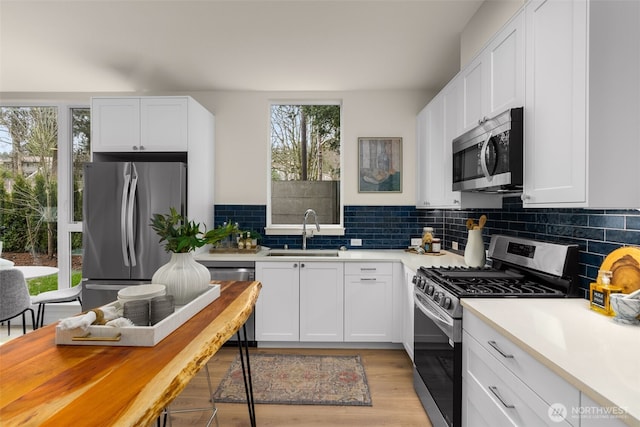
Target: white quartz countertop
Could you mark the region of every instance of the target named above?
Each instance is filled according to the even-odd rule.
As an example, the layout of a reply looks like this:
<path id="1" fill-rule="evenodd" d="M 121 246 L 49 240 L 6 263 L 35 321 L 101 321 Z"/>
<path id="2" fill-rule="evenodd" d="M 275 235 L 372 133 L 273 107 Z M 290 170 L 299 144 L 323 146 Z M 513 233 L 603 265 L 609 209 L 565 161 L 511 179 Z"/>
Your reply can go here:
<path id="1" fill-rule="evenodd" d="M 640 426 L 640 326 L 620 324 L 589 309 L 589 301 L 584 299 L 468 298 L 462 300 L 463 307 L 480 317 L 488 324 L 520 346 L 536 359 L 605 408 L 615 406 L 625 411 L 628 416 L 624 421 L 629 425 Z"/>
<path id="2" fill-rule="evenodd" d="M 258 253 L 254 254 L 226 253 L 200 253 L 195 255 L 196 259 L 200 261 L 239 261 L 243 260 L 248 261 L 273 262 L 304 258 L 310 261 L 345 261 L 368 262 L 400 262 L 415 272 L 420 266 L 465 266 L 464 259 L 462 256 L 451 252 L 441 251 L 442 255 L 420 255 L 407 252 L 401 249 L 383 250 L 359 250 L 351 249 L 344 251 L 338 251 L 338 256 L 311 256 L 307 258 L 296 254 L 290 256 L 268 256 L 269 248 L 263 247 Z"/>

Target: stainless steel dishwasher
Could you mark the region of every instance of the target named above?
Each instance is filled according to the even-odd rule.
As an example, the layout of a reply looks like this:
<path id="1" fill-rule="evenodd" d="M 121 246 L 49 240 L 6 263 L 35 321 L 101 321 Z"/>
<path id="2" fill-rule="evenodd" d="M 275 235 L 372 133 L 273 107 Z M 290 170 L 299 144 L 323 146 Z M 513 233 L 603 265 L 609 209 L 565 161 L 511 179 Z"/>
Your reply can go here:
<path id="1" fill-rule="evenodd" d="M 251 281 L 255 280 L 255 261 L 250 261 L 197 260 L 202 264 L 208 268 L 210 272 L 212 280 L 227 281 Z M 246 327 L 247 339 L 250 346 L 256 346 L 255 335 L 255 314 L 253 311 L 246 323 Z M 237 343 L 237 335 L 234 335 L 228 342 Z"/>

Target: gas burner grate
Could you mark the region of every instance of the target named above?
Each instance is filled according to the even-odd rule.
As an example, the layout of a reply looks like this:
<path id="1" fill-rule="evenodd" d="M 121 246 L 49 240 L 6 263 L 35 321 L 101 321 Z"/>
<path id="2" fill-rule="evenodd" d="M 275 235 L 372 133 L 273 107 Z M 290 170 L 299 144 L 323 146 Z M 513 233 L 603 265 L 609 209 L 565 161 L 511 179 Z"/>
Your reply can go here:
<path id="1" fill-rule="evenodd" d="M 551 297 L 566 295 L 562 291 L 549 287 L 544 284 L 528 280 L 521 274 L 488 268 L 439 267 L 423 268 L 419 269 L 423 274 L 458 298 L 465 297 L 502 297 L 506 296 L 527 297 Z"/>

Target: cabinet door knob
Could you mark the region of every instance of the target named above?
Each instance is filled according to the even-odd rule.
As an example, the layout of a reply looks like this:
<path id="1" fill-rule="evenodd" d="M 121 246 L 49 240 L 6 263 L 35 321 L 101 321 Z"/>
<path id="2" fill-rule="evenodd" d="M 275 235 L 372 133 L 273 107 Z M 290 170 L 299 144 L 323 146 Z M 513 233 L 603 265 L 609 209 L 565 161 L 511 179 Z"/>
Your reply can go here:
<path id="1" fill-rule="evenodd" d="M 133 146 L 132 148 L 134 151 L 139 149 L 138 148 L 137 146 Z"/>
<path id="2" fill-rule="evenodd" d="M 140 148 L 140 150 L 145 150 L 145 147 L 141 145 Z"/>
<path id="3" fill-rule="evenodd" d="M 293 265 L 293 268 L 297 268 L 298 266 L 297 262 L 296 264 L 295 262 Z"/>
<path id="4" fill-rule="evenodd" d="M 304 268 L 305 266 L 305 264 L 303 263 L 301 263 L 301 268 Z"/>

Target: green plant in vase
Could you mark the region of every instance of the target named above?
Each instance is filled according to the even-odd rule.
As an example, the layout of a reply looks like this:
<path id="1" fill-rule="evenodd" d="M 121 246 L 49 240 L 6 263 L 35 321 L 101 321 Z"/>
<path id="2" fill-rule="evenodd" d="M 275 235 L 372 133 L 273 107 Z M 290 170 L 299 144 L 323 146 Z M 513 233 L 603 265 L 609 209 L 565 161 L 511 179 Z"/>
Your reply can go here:
<path id="1" fill-rule="evenodd" d="M 203 265 L 197 262 L 193 256 L 193 251 L 207 243 L 200 228 L 200 224 L 190 220 L 172 207 L 169 214 L 153 214 L 150 226 L 160 237 L 160 243 L 164 244 L 164 249 L 172 255 L 169 262 L 158 269 L 152 277 L 152 283 L 166 285 L 167 294 L 173 295 L 176 306 L 187 304 L 208 289 L 211 278 L 208 269 Z"/>

